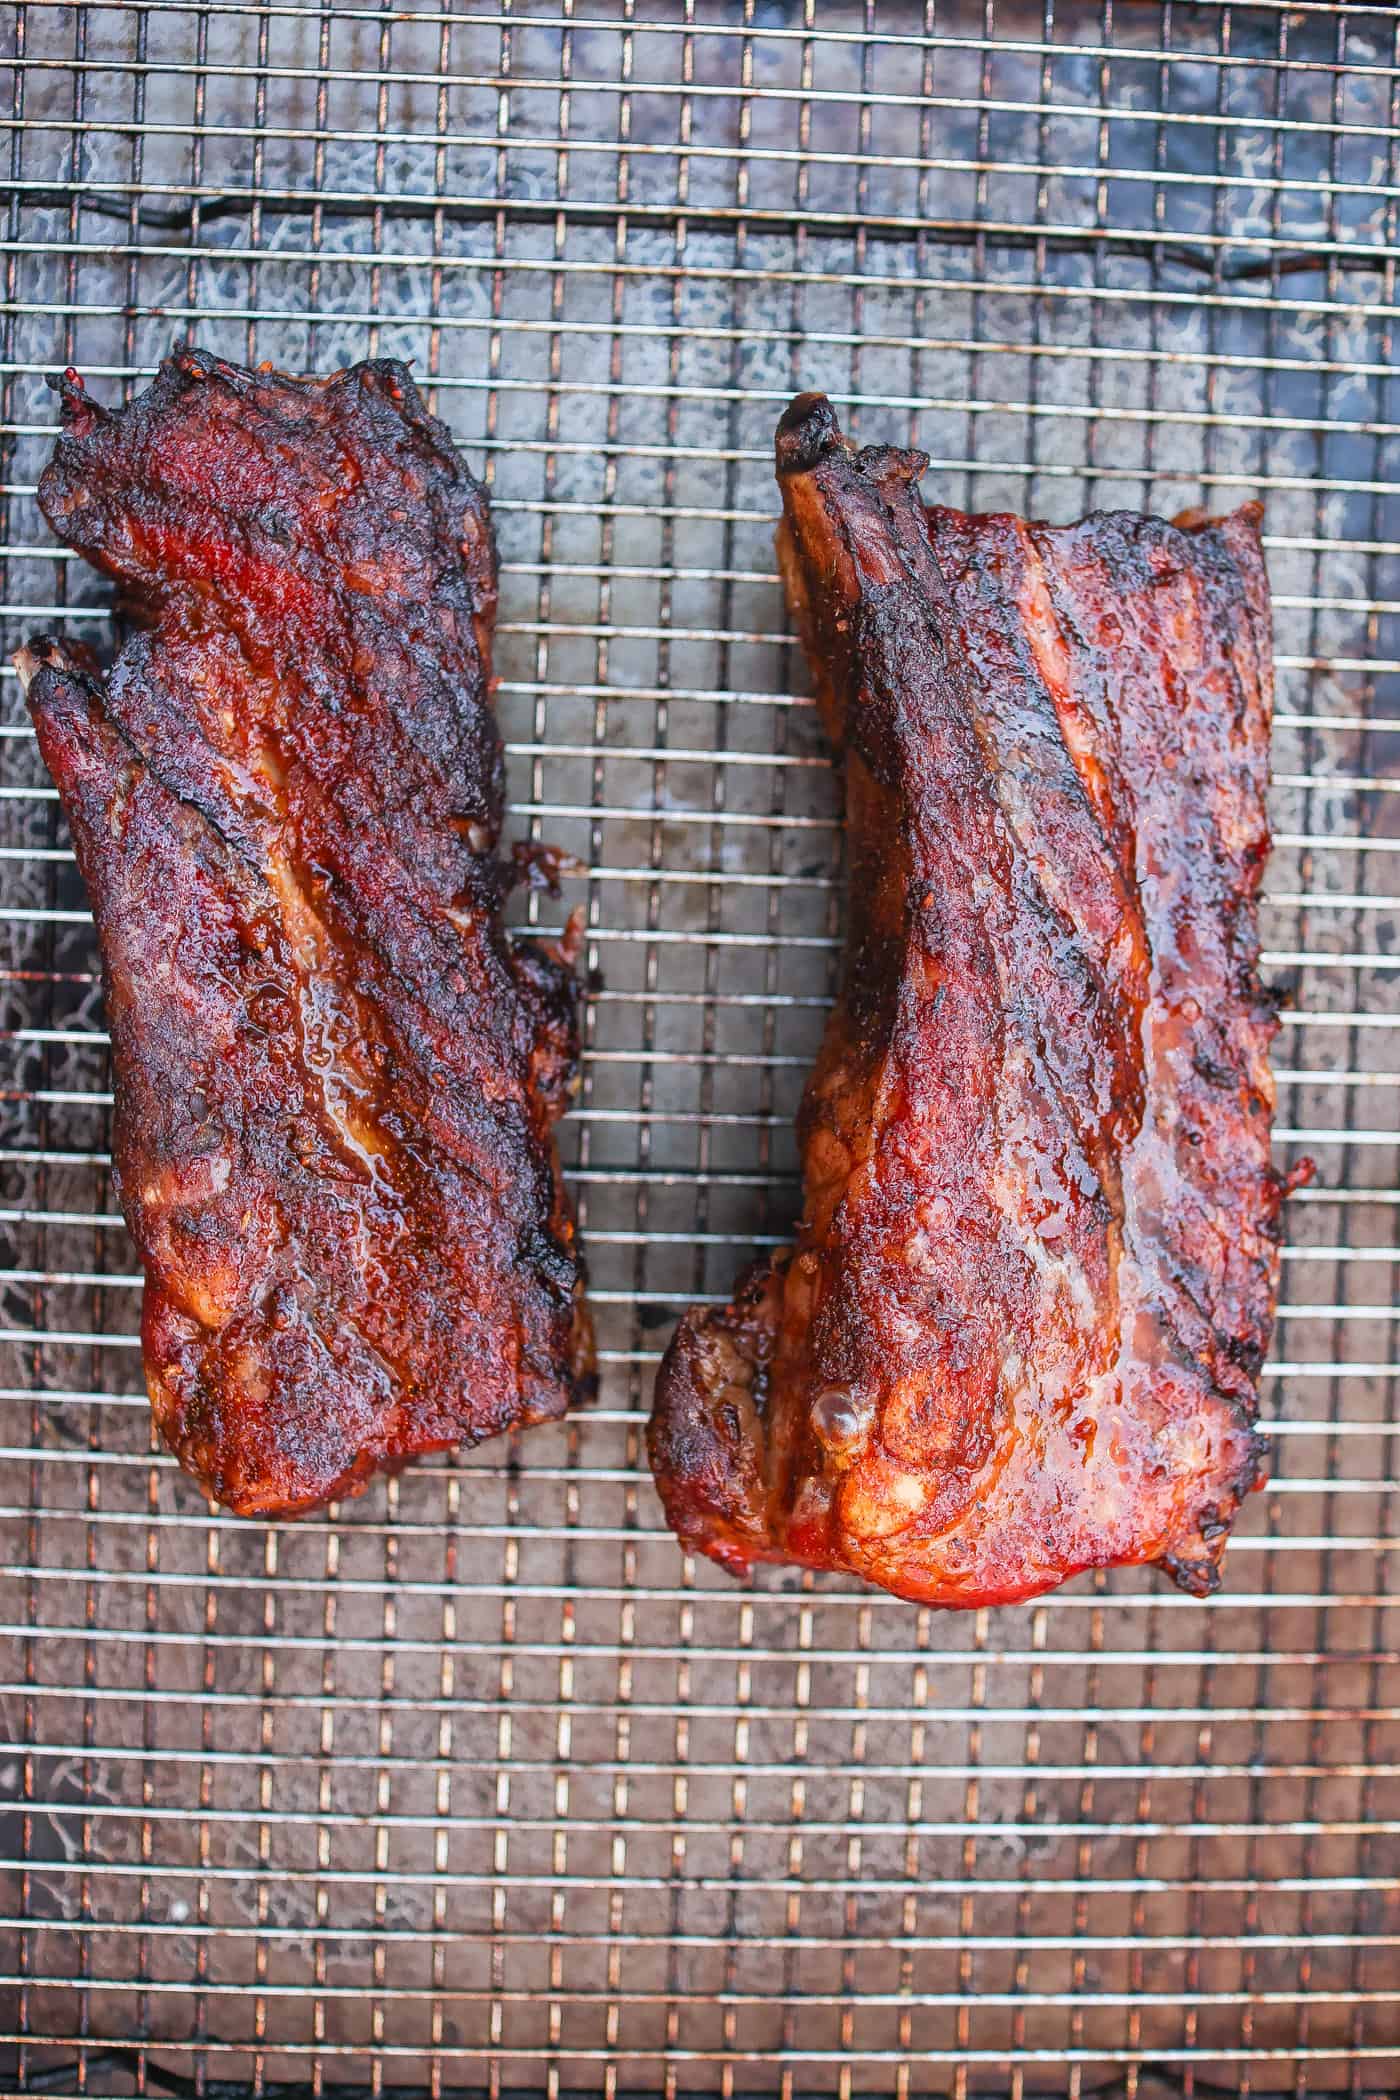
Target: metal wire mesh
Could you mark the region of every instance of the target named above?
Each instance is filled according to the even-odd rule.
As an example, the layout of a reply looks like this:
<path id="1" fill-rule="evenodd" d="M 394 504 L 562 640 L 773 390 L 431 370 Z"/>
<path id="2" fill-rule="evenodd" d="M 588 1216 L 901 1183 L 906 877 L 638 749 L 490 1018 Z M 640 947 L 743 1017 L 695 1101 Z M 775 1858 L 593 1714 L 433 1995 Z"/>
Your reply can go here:
<path id="1" fill-rule="evenodd" d="M 97 640 L 110 617 L 92 575 L 52 547 L 32 498 L 54 422 L 43 376 L 71 361 L 113 398 L 182 335 L 234 356 L 322 370 L 377 350 L 410 357 L 492 489 L 504 564 L 499 663 L 517 826 L 582 854 L 594 969 L 585 1094 L 567 1138 L 594 1277 L 606 1386 L 586 1419 L 408 1473 L 325 1520 L 259 1527 L 218 1516 L 151 1446 L 134 1339 L 138 1282 L 106 1178 L 110 1084 L 88 913 L 12 678 L 0 722 L 3 918 L 3 1596 L 4 2042 L 17 2088 L 98 2092 L 212 2083 L 805 2093 L 1139 2088 L 1378 2092 L 1400 2084 L 1400 1609 L 1395 1599 L 1400 915 L 1400 390 L 1393 368 L 1400 157 L 1400 20 L 1392 8 L 780 0 L 242 7 L 149 2 L 16 7 L 3 351 L 9 641 L 55 622 Z M 1131 1574 L 1082 1583 L 1032 1609 L 940 1617 L 830 1581 L 771 1571 L 747 1589 L 678 1556 L 639 1463 L 651 1370 L 674 1314 L 788 1226 L 796 1197 L 789 1120 L 828 996 L 838 909 L 836 796 L 772 572 L 771 425 L 798 384 L 825 386 L 859 435 L 922 443 L 941 499 L 1052 516 L 1265 497 L 1280 676 L 1267 950 L 1297 996 L 1280 1041 L 1282 1157 L 1304 1143 L 1321 1173 L 1290 1211 L 1284 1303 L 1266 1389 L 1277 1477 L 1241 1525 L 1222 1601 L 1202 1606 Z"/>

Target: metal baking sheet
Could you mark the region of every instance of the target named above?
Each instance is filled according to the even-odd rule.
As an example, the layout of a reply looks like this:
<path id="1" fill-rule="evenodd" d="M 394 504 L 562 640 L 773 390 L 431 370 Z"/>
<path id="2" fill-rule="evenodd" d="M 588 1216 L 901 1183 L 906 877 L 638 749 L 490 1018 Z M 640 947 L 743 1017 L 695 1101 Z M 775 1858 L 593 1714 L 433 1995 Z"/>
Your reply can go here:
<path id="1" fill-rule="evenodd" d="M 605 1374 L 599 1406 L 567 1425 L 408 1472 L 323 1519 L 263 1527 L 217 1515 L 152 1445 L 135 1341 L 138 1281 L 106 1174 L 110 1081 L 88 913 L 12 676 L 0 690 L 1 1523 L 4 2076 L 18 2091 L 307 2094 L 334 2088 L 617 2093 L 1383 2092 L 1400 2086 L 1400 1639 L 1395 1288 L 1400 1251 L 1400 391 L 1394 370 L 1400 51 L 1393 8 L 865 0 L 531 0 L 509 7 L 142 3 L 15 7 L 5 255 L 6 646 L 53 624 L 105 645 L 111 610 L 96 578 L 53 546 L 32 497 L 55 424 L 47 377 L 72 362 L 107 399 L 138 385 L 173 339 L 319 371 L 376 351 L 408 357 L 491 489 L 504 564 L 498 658 L 516 828 L 581 854 L 592 971 L 585 1092 L 565 1136 L 591 1263 Z M 859 437 L 922 444 L 937 498 L 1051 517 L 1264 498 L 1279 662 L 1268 968 L 1293 997 L 1279 1045 L 1281 1160 L 1311 1151 L 1319 1178 L 1290 1208 L 1283 1306 L 1265 1393 L 1275 1478 L 1241 1523 L 1222 1598 L 1203 1606 L 1135 1574 L 1081 1581 L 1035 1607 L 940 1617 L 829 1579 L 768 1570 L 746 1588 L 682 1557 L 663 1529 L 640 1449 L 652 1371 L 676 1313 L 789 1228 L 797 1200 L 790 1118 L 830 993 L 840 909 L 838 800 L 773 571 L 771 429 L 792 390 L 824 386 Z"/>

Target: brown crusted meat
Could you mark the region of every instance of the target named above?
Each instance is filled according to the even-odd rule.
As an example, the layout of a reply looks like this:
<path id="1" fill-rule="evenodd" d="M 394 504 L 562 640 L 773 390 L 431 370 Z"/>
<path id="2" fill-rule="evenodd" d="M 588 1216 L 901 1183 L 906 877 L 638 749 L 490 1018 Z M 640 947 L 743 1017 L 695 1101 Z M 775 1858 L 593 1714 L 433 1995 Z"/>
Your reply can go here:
<path id="1" fill-rule="evenodd" d="M 499 909 L 513 876 L 496 851 L 502 812 L 502 752 L 487 689 L 496 574 L 486 499 L 399 364 L 379 360 L 315 383 L 186 351 L 169 358 L 149 392 L 120 414 L 96 406 L 71 372 L 61 388 L 65 430 L 39 489 L 58 535 L 115 578 L 140 627 L 105 680 L 52 639 L 22 651 L 21 668 L 43 755 L 58 785 L 98 927 L 115 1071 L 114 1165 L 121 1204 L 146 1269 L 143 1340 L 149 1392 L 163 1438 L 207 1492 L 242 1514 L 298 1511 L 362 1486 L 376 1467 L 559 1414 L 590 1385 L 591 1346 L 578 1253 L 552 1135 L 576 1062 L 576 990 L 567 955 L 504 934 Z"/>
<path id="2" fill-rule="evenodd" d="M 800 397 L 779 424 L 780 558 L 847 783 L 850 908 L 843 987 L 801 1110 L 806 1212 L 794 1250 L 748 1276 L 730 1307 L 686 1317 L 661 1368 L 651 1432 L 651 1462 L 680 1539 L 739 1571 L 760 1558 L 849 1570 L 911 1599 L 972 1606 L 1031 1596 L 1088 1567 L 1156 1561 L 1189 1591 L 1210 1590 L 1238 1503 L 1260 1477 L 1256 1384 L 1272 1320 L 1283 1182 L 1270 1163 L 1272 1009 L 1256 978 L 1256 899 L 1269 839 L 1265 809 L 1272 686 L 1268 593 L 1254 506 L 1218 522 L 1100 514 L 1068 529 L 924 508 L 914 487 L 927 461 L 886 447 L 852 453 L 822 396 Z"/>

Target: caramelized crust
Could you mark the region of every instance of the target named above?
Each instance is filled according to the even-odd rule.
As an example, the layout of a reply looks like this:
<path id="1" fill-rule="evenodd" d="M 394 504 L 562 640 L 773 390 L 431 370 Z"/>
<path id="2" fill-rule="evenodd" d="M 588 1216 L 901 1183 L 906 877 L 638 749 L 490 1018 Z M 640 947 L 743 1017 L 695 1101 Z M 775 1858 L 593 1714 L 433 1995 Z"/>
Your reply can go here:
<path id="1" fill-rule="evenodd" d="M 731 1306 L 686 1316 L 661 1367 L 650 1435 L 651 1462 L 679 1538 L 737 1571 L 762 1558 L 851 1571 L 902 1596 L 969 1607 L 1030 1597 L 1089 1567 L 1154 1561 L 1195 1594 L 1211 1590 L 1239 1501 L 1261 1478 L 1256 1386 L 1272 1323 L 1283 1181 L 1270 1164 L 1272 1010 L 1256 976 L 1257 893 L 1268 846 L 1266 806 L 1272 682 L 1268 593 L 1254 505 L 1218 522 L 1100 514 L 1066 529 L 924 507 L 915 490 L 925 459 L 883 447 L 853 453 L 822 396 L 801 396 L 779 424 L 780 560 L 847 785 L 850 904 L 842 989 L 800 1112 L 806 1206 L 795 1248 L 744 1279 Z"/>
<path id="2" fill-rule="evenodd" d="M 115 1071 L 114 1166 L 120 1202 L 146 1269 L 142 1347 L 161 1435 L 207 1492 L 239 1513 L 293 1512 L 363 1486 L 375 1468 L 561 1413 L 592 1384 L 583 1276 L 552 1137 L 576 1064 L 576 989 L 567 955 L 504 934 L 499 911 L 514 874 L 496 853 L 502 808 L 502 751 L 488 692 L 496 572 L 486 500 L 398 363 L 367 363 L 319 382 L 239 368 L 191 351 L 174 355 L 138 402 L 109 415 L 68 375 L 61 390 L 65 432 L 39 486 L 43 510 L 60 536 L 115 579 L 139 627 L 104 681 L 76 652 L 43 638 L 20 655 L 41 750 L 58 786 L 97 923 Z"/>

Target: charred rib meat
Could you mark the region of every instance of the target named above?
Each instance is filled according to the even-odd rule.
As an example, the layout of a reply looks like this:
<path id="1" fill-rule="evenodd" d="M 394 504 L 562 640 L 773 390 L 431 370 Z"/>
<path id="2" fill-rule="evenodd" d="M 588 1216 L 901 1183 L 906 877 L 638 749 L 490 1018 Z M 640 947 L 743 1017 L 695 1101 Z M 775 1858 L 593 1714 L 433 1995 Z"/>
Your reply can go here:
<path id="1" fill-rule="evenodd" d="M 792 1252 L 749 1275 L 728 1308 L 688 1315 L 662 1364 L 651 1431 L 651 1461 L 680 1539 L 739 1571 L 760 1558 L 850 1570 L 901 1595 L 941 1604 L 982 1605 L 1033 1595 L 1088 1567 L 1156 1561 L 1189 1591 L 1210 1590 L 1237 1506 L 1260 1474 L 1256 1386 L 1272 1320 L 1283 1182 L 1270 1163 L 1272 1009 L 1255 976 L 1257 893 L 1269 841 L 1265 805 L 1272 692 L 1269 602 L 1254 506 L 1219 521 L 1099 515 L 1066 529 L 924 507 L 914 486 L 927 463 L 916 453 L 848 448 L 823 397 L 801 396 L 779 425 L 780 560 L 847 785 L 850 906 L 843 986 L 800 1114 L 806 1213 Z"/>
<path id="2" fill-rule="evenodd" d="M 111 575 L 139 626 L 105 679 L 76 652 L 45 638 L 21 654 L 29 708 L 68 818 L 97 923 L 115 1071 L 114 1166 L 121 1203 L 146 1271 L 142 1343 L 150 1395 L 163 1438 L 207 1492 L 240 1513 L 293 1512 L 362 1486 L 376 1467 L 559 1414 L 590 1385 L 591 1347 L 579 1259 L 553 1138 L 576 1058 L 575 986 L 567 955 L 503 932 L 502 756 L 488 690 L 496 570 L 486 499 L 399 364 L 374 361 L 318 382 L 237 367 L 189 350 L 169 359 L 149 392 L 120 414 L 103 411 L 70 373 L 61 388 L 64 429 L 39 499 L 58 535 Z"/>

